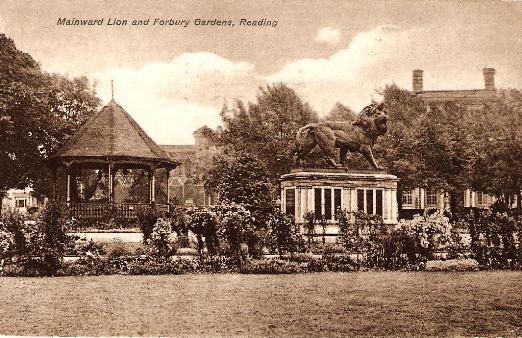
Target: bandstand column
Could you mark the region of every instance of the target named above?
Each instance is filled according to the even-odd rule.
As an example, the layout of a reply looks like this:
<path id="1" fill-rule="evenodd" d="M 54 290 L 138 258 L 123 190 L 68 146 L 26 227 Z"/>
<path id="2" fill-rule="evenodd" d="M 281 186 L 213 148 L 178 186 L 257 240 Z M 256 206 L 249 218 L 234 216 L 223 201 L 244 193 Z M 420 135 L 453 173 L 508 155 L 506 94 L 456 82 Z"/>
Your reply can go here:
<path id="1" fill-rule="evenodd" d="M 170 203 L 170 197 L 169 184 L 170 172 L 170 168 L 166 168 L 166 197 L 167 205 L 171 204 Z"/>
<path id="2" fill-rule="evenodd" d="M 149 171 L 150 192 L 150 203 L 153 204 L 155 203 L 155 168 L 156 167 L 152 166 Z"/>
<path id="3" fill-rule="evenodd" d="M 70 191 L 71 185 L 71 165 L 67 163 L 66 168 L 67 185 L 66 190 L 66 202 L 67 206 L 70 206 L 71 195 Z"/>
<path id="4" fill-rule="evenodd" d="M 111 163 L 109 163 L 108 168 L 109 189 L 109 194 L 108 199 L 109 197 L 109 203 L 112 203 L 114 200 L 114 180 L 115 174 L 114 165 Z"/>

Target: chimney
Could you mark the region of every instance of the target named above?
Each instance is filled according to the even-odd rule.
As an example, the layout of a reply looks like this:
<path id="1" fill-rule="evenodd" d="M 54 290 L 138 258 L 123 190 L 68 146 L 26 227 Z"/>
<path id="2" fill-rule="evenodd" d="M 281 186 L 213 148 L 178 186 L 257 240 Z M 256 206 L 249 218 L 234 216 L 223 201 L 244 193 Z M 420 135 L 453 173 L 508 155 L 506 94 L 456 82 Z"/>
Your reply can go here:
<path id="1" fill-rule="evenodd" d="M 418 69 L 414 69 L 416 70 L 413 70 L 412 87 L 414 93 L 418 93 L 423 91 L 423 70 Z"/>
<path id="2" fill-rule="evenodd" d="M 495 90 L 495 78 L 494 80 L 495 72 L 496 72 L 494 68 L 483 68 L 483 72 L 485 83 L 485 90 Z"/>

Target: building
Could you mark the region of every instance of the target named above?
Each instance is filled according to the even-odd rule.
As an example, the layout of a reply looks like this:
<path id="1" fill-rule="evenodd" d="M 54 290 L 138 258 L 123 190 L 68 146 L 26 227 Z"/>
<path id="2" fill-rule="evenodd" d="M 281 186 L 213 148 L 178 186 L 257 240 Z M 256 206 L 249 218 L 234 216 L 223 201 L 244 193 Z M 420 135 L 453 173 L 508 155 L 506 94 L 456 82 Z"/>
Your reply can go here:
<path id="1" fill-rule="evenodd" d="M 8 212 L 16 212 L 23 215 L 32 214 L 37 212 L 46 204 L 47 198 L 35 195 L 33 188 L 26 188 L 24 189 L 11 189 L 7 191 L 1 202 L 1 208 L 2 214 Z"/>
<path id="2" fill-rule="evenodd" d="M 497 94 L 495 84 L 495 74 L 496 72 L 494 68 L 483 68 L 484 84 L 484 89 L 446 90 L 424 90 L 423 70 L 419 69 L 413 70 L 412 79 L 412 89 L 413 93 L 425 102 L 433 105 L 449 103 L 449 102 L 465 106 L 471 109 L 479 108 L 489 101 L 495 100 Z M 449 195 L 442 190 L 417 188 L 410 191 L 402 191 L 402 200 L 401 215 L 411 215 L 415 213 L 421 213 L 426 210 L 432 209 L 449 210 Z M 496 201 L 496 197 L 479 192 L 475 192 L 468 189 L 464 192 L 463 201 L 464 208 L 487 208 Z"/>
<path id="3" fill-rule="evenodd" d="M 195 144 L 183 145 L 161 145 L 160 147 L 174 159 L 183 164 L 171 172 L 169 179 L 169 193 L 173 202 L 188 206 L 192 205 L 205 206 L 214 204 L 216 197 L 212 194 L 207 193 L 204 188 L 203 172 L 209 165 L 206 155 L 213 150 L 209 143 L 205 136 L 205 131 L 210 130 L 208 127 L 204 126 L 193 132 Z"/>

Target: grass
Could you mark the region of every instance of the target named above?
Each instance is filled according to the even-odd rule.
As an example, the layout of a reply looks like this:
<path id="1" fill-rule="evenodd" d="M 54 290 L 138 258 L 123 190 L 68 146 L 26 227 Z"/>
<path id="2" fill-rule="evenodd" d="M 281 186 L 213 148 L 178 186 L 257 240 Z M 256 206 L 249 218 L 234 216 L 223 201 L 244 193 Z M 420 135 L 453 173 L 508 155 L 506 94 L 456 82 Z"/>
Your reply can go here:
<path id="1" fill-rule="evenodd" d="M 232 274 L 168 276 L 119 276 L 40 278 L 0 278 L 0 335 L 46 335 L 75 336 L 79 335 L 168 336 L 352 336 L 356 335 L 403 336 L 409 335 L 428 336 L 522 336 L 522 272 L 501 271 L 497 272 L 447 273 L 366 272 L 356 273 L 330 273 L 276 276 L 272 275 L 236 275 Z"/>

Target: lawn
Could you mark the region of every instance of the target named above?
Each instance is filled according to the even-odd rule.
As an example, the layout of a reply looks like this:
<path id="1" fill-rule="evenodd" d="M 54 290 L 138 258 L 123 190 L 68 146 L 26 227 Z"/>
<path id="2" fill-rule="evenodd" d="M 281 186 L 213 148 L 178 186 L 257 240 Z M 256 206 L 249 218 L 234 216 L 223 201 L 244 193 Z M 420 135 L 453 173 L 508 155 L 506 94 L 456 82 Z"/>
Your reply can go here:
<path id="1" fill-rule="evenodd" d="M 498 335 L 507 336 L 522 335 L 522 272 L 499 272 L 447 273 L 366 272 L 356 273 L 328 273 L 280 276 L 227 274 L 170 276 L 114 276 L 47 278 L 0 278 L 0 335 L 58 335 L 191 336 L 339 336 L 370 335 L 471 336 Z"/>

